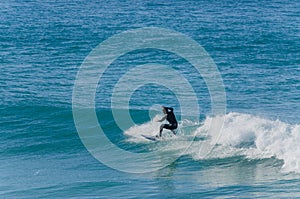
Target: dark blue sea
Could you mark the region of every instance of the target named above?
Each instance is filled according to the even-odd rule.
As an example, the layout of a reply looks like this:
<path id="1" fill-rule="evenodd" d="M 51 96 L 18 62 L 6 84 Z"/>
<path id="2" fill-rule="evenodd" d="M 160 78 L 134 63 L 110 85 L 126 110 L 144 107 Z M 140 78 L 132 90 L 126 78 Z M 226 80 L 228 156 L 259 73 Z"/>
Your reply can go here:
<path id="1" fill-rule="evenodd" d="M 76 0 L 1 0 L 0 5 L 0 198 L 207 198 L 300 198 L 300 3 L 296 0 L 245 0 L 213 1 L 197 0 L 152 1 L 122 0 L 118 1 Z M 166 129 L 158 141 L 147 140 L 142 135 L 153 136 L 158 133 L 161 122 L 156 121 L 162 117 L 161 106 L 173 107 L 179 125 L 175 135 Z"/>

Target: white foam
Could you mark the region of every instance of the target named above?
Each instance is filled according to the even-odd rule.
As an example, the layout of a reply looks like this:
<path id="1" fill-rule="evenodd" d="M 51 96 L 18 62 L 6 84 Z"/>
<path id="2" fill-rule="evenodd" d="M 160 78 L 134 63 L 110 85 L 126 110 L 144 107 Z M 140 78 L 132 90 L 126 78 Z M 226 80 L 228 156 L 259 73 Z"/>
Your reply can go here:
<path id="1" fill-rule="evenodd" d="M 220 147 L 215 147 L 215 150 L 209 155 L 212 156 L 222 158 L 222 157 L 238 155 L 244 155 L 248 158 L 253 159 L 257 159 L 273 157 L 285 161 L 281 171 L 288 172 L 293 172 L 300 173 L 300 125 L 293 125 L 282 122 L 278 120 L 274 121 L 262 118 L 247 114 L 235 113 L 230 113 L 225 116 L 225 120 L 221 135 L 217 142 Z M 198 132 L 205 131 L 211 118 L 207 118 L 203 125 L 197 129 Z M 223 152 L 216 155 L 216 149 Z M 197 156 L 192 156 L 197 160 Z"/>
<path id="2" fill-rule="evenodd" d="M 228 113 L 225 117 L 225 119 L 221 134 L 217 142 L 217 144 L 209 155 L 203 158 L 199 154 L 199 150 L 203 141 L 202 139 L 196 139 L 185 153 L 185 154 L 190 155 L 196 160 L 201 159 L 235 157 L 233 156 L 241 155 L 251 159 L 261 159 L 274 157 L 283 161 L 282 171 L 300 173 L 300 125 L 296 124 L 292 125 L 278 120 L 274 121 L 247 114 L 235 113 Z M 195 135 L 198 137 L 205 137 L 210 126 L 212 118 L 211 117 L 207 117 L 202 125 L 196 124 L 189 121 L 180 122 L 180 131 L 179 132 L 180 136 L 168 143 L 168 147 L 166 150 L 170 149 L 173 151 L 179 150 L 190 145 Z M 148 142 L 142 138 L 141 134 L 150 135 L 156 135 L 159 129 L 160 123 L 154 122 L 161 117 L 157 115 L 153 120 L 144 124 L 132 127 L 123 133 L 128 136 L 128 141 L 137 142 Z M 207 137 L 204 139 L 215 139 L 213 134 L 211 138 Z M 165 131 L 163 135 L 167 136 L 169 132 Z"/>
<path id="3" fill-rule="evenodd" d="M 136 125 L 130 128 L 126 131 L 124 133 L 127 137 L 128 135 L 128 141 L 133 142 L 138 142 L 147 141 L 141 136 L 143 135 L 154 136 L 158 134 L 160 123 L 155 121 L 157 121 L 160 118 L 159 115 L 156 115 L 152 120 L 146 123 L 140 125 Z"/>

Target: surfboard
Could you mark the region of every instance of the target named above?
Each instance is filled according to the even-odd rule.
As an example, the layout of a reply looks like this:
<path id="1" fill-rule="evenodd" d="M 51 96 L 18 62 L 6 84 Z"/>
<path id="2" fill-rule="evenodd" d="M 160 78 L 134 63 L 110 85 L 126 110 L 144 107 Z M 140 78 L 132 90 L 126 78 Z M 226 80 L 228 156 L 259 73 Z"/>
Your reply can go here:
<path id="1" fill-rule="evenodd" d="M 143 137 L 149 140 L 154 141 L 158 141 L 159 138 L 158 138 L 154 136 L 144 135 L 142 133 L 142 137 Z"/>

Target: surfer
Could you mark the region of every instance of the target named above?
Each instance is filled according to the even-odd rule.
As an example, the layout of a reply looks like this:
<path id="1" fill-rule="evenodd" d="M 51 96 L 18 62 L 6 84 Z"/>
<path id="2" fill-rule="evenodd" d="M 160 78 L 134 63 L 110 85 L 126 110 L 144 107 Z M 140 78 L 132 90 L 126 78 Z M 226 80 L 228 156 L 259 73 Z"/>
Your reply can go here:
<path id="1" fill-rule="evenodd" d="M 172 132 L 175 136 L 175 129 L 177 129 L 178 125 L 176 118 L 173 111 L 173 108 L 169 107 L 162 106 L 162 110 L 164 114 L 164 116 L 159 120 L 156 122 L 161 122 L 165 120 L 165 119 L 170 123 L 168 124 L 163 124 L 160 126 L 160 130 L 159 135 L 156 135 L 157 139 L 158 138 L 162 136 L 162 132 L 164 128 L 172 131 Z"/>

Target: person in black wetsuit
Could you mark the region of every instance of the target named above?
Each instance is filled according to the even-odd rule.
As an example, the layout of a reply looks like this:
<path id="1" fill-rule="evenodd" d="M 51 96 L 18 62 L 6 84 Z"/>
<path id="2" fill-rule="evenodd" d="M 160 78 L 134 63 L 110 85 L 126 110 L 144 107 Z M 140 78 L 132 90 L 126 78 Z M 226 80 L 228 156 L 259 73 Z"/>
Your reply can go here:
<path id="1" fill-rule="evenodd" d="M 173 109 L 174 108 L 162 106 L 162 110 L 165 115 L 157 122 L 161 122 L 165 120 L 165 119 L 170 123 L 168 124 L 163 124 L 160 126 L 160 130 L 159 135 L 155 136 L 157 137 L 161 137 L 162 135 L 163 128 L 171 130 L 174 135 L 177 133 L 175 133 L 175 129 L 177 129 L 178 125 L 178 123 L 174 114 Z"/>

